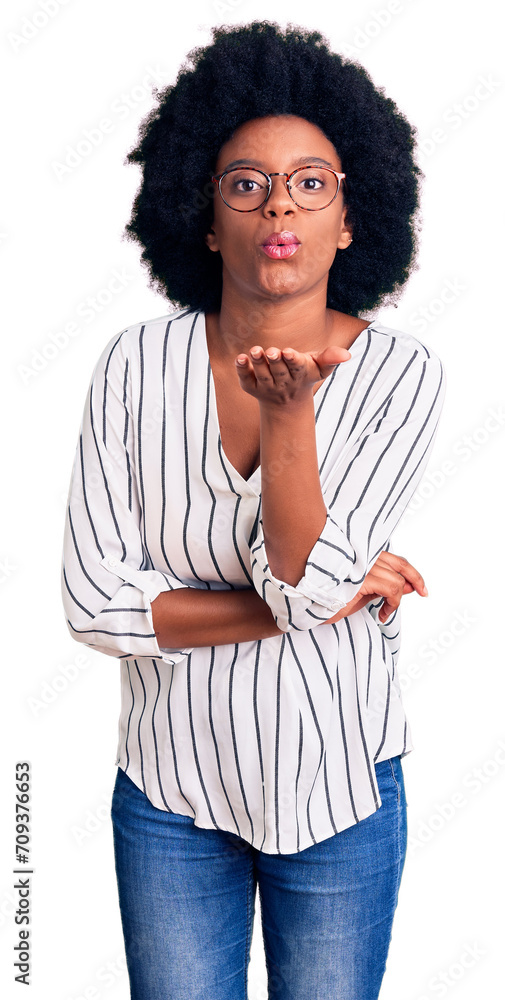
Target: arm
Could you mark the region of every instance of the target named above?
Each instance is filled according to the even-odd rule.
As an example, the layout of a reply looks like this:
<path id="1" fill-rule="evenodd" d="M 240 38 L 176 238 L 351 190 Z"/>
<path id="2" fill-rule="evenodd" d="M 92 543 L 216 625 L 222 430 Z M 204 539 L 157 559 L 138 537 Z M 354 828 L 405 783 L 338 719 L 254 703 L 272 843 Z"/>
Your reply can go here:
<path id="1" fill-rule="evenodd" d="M 308 556 L 324 527 L 327 512 L 321 488 L 316 447 L 313 389 L 314 384 L 331 373 L 336 365 L 351 358 L 351 353 L 343 348 L 331 347 L 322 352 L 304 355 L 294 351 L 276 351 L 276 357 L 270 358 L 273 349 L 268 350 L 269 362 L 263 351 L 257 359 L 251 352 L 251 366 L 236 366 L 243 389 L 257 398 L 260 406 L 260 448 L 263 531 L 270 569 L 275 576 L 295 586 L 304 574 Z M 284 460 L 286 440 L 290 442 L 291 456 Z"/>
<path id="2" fill-rule="evenodd" d="M 154 628 L 160 646 L 198 647 L 258 640 L 284 634 L 275 623 L 271 610 L 252 587 L 234 591 L 198 591 L 188 588 L 158 595 L 152 605 Z M 415 591 L 424 595 L 425 591 L 423 577 L 406 559 L 389 552 L 382 552 L 371 571 L 367 575 L 358 594 L 329 621 L 335 623 L 359 610 L 375 599 L 387 598 L 378 615 L 382 622 L 398 607 L 403 595 Z"/>
<path id="3" fill-rule="evenodd" d="M 305 461 L 282 467 L 282 474 L 272 475 L 262 498 L 263 514 L 251 552 L 251 568 L 255 587 L 272 609 L 276 622 L 283 631 L 312 628 L 343 608 L 358 594 L 370 569 L 388 543 L 392 532 L 420 481 L 431 451 L 444 397 L 445 379 L 441 361 L 435 356 L 406 352 L 401 369 L 388 390 L 380 380 L 369 391 L 353 438 L 350 434 L 341 453 L 332 457 L 333 467 L 326 470 L 323 484 L 319 484 L 326 514 L 323 527 L 319 527 L 320 508 L 305 503 L 305 492 L 317 501 L 316 464 Z M 266 395 L 267 417 L 265 421 L 269 462 L 280 461 L 283 421 L 271 416 L 272 405 L 268 399 L 269 385 L 262 378 L 258 392 Z M 309 533 L 303 533 L 305 547 L 313 542 L 300 576 L 299 561 L 305 554 L 295 545 L 300 525 L 309 518 Z M 294 574 L 288 579 L 275 576 L 270 563 L 276 560 L 286 574 Z M 303 400 L 298 408 L 303 427 L 308 420 Z M 296 478 L 301 465 L 308 480 L 300 475 L 297 487 Z M 282 395 L 284 391 L 283 380 L 279 379 Z M 310 358 L 310 355 L 298 355 L 298 359 Z M 290 485 L 286 489 L 286 469 Z"/>
<path id="4" fill-rule="evenodd" d="M 282 635 L 282 630 L 276 625 L 269 607 L 252 587 L 231 591 L 187 589 L 160 594 L 152 604 L 154 629 L 160 646 L 179 647 L 189 646 L 193 648 L 251 641 Z"/>
<path id="5" fill-rule="evenodd" d="M 173 663 L 183 660 L 193 647 L 260 639 L 281 634 L 283 630 L 276 625 L 271 608 L 254 589 L 246 588 L 239 591 L 210 591 L 191 586 L 172 575 L 149 568 L 140 530 L 141 515 L 134 470 L 133 414 L 131 405 L 128 356 L 121 334 L 107 345 L 94 371 L 85 405 L 67 504 L 62 571 L 62 595 L 69 629 L 74 639 L 112 656 L 147 655 Z M 331 620 L 336 621 L 358 609 L 354 601 Z M 313 617 L 311 627 L 318 623 Z"/>
<path id="6" fill-rule="evenodd" d="M 151 604 L 160 593 L 187 587 L 186 583 L 175 577 L 152 568 L 141 534 L 141 510 L 134 465 L 133 413 L 127 339 L 125 331 L 106 346 L 94 370 L 86 399 L 67 501 L 62 567 L 62 598 L 69 630 L 73 638 L 111 656 L 150 656 L 173 663 L 183 659 L 191 649 L 160 647 L 154 630 Z"/>
<path id="7" fill-rule="evenodd" d="M 313 396 L 311 392 L 297 407 L 275 408 L 260 407 L 262 519 L 266 550 L 271 571 L 277 577 L 295 586 L 303 576 L 308 556 L 323 529 L 327 515 L 319 476 L 316 446 Z M 279 458 L 287 439 L 297 457 L 282 465 L 282 473 L 277 472 Z"/>

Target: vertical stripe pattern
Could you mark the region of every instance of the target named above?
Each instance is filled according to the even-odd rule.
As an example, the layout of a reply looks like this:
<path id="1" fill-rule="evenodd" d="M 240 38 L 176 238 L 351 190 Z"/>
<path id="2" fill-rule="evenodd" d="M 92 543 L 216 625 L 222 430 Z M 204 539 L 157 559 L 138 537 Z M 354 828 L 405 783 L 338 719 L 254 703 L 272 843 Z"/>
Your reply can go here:
<path id="1" fill-rule="evenodd" d="M 296 853 L 364 819 L 381 805 L 373 764 L 414 748 L 403 706 L 397 668 L 400 643 L 400 609 L 381 624 L 378 601 L 335 624 L 327 621 L 354 597 L 380 552 L 391 547 L 391 535 L 421 479 L 431 453 L 445 393 L 445 374 L 439 358 L 414 337 L 374 321 L 353 342 L 350 361 L 336 368 L 314 396 L 317 454 L 327 518 L 296 588 L 273 576 L 267 562 L 261 514 L 261 467 L 244 481 L 223 452 L 203 313 L 183 310 L 126 328 L 106 345 L 93 371 L 83 413 L 68 496 L 62 564 L 62 594 L 68 628 L 73 638 L 120 660 L 121 704 L 116 762 L 158 808 L 193 817 L 196 826 L 233 832 L 266 853 Z M 160 592 L 183 587 L 224 590 L 253 586 L 269 605 L 282 634 L 264 640 L 182 649 L 160 648 L 153 627 L 151 604 Z"/>

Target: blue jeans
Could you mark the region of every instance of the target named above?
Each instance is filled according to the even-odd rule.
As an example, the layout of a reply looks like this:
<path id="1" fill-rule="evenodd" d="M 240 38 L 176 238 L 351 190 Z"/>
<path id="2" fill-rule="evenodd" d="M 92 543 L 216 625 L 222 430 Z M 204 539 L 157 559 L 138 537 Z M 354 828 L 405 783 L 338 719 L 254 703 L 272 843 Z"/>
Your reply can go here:
<path id="1" fill-rule="evenodd" d="M 118 892 L 132 1000 L 247 1000 L 247 976 L 255 908 L 256 884 L 259 889 L 269 1000 L 377 1000 L 383 977 L 406 850 L 407 830 L 406 801 L 400 756 L 375 764 L 382 807 L 357 824 L 296 854 L 274 855 L 261 852 L 232 832 L 195 827 L 193 818 L 157 809 L 120 767 L 117 771 L 111 811 Z"/>

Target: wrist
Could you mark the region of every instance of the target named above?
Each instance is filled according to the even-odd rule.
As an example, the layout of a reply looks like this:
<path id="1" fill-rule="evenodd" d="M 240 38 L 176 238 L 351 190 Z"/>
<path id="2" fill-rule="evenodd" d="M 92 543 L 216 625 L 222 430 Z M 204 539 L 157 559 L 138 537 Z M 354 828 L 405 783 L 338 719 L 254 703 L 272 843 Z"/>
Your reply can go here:
<path id="1" fill-rule="evenodd" d="M 312 416 L 314 412 L 313 405 L 313 393 L 310 388 L 306 393 L 296 398 L 280 401 L 269 401 L 263 400 L 259 403 L 260 409 L 260 420 L 272 424 L 277 421 L 284 424 L 291 419 L 295 420 L 299 420 L 301 415 L 308 414 Z"/>

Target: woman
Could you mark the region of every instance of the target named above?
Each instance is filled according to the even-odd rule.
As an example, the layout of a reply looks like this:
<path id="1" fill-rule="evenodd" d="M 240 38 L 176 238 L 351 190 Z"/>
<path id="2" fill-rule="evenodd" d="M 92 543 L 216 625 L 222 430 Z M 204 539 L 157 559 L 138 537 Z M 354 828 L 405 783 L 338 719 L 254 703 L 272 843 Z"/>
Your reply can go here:
<path id="1" fill-rule="evenodd" d="M 412 157 L 414 130 L 362 69 L 331 53 L 319 34 L 256 21 L 244 27 L 215 30 L 212 45 L 192 52 L 193 68 L 184 68 L 143 124 L 141 141 L 127 159 L 143 165 L 143 179 L 126 232 L 141 244 L 154 286 L 180 307 L 176 312 L 125 328 L 103 351 L 92 376 L 68 498 L 62 592 L 73 637 L 121 660 L 121 710 L 112 811 L 116 872 L 132 998 L 245 999 L 256 886 L 259 890 L 270 998 L 373 1000 L 383 977 L 406 848 L 406 805 L 401 760 L 413 747 L 396 668 L 401 594 L 425 591 L 423 577 L 405 560 L 388 552 L 390 537 L 426 468 L 442 406 L 445 374 L 438 358 L 414 337 L 357 315 L 397 296 L 415 264 L 419 171 Z"/>

